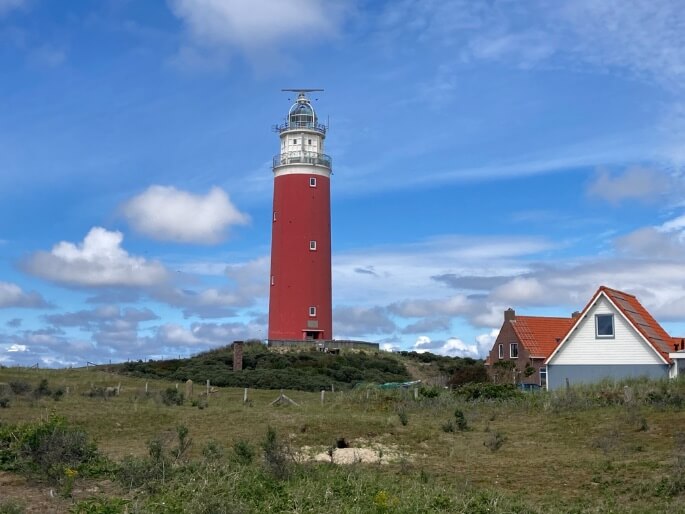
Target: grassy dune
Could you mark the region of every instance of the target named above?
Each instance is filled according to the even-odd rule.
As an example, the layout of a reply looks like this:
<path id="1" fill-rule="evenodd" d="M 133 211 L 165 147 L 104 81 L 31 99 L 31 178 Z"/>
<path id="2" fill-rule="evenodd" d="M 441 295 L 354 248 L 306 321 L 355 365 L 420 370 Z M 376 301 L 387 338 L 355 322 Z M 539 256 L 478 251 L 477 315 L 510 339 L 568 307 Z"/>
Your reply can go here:
<path id="1" fill-rule="evenodd" d="M 632 383 L 632 401 L 626 404 L 622 385 L 611 385 L 556 394 L 530 394 L 502 401 L 469 401 L 447 390 L 434 397 L 415 397 L 412 391 L 353 390 L 326 394 L 323 404 L 319 393 L 285 391 L 299 406 L 271 406 L 280 393 L 272 390 L 249 390 L 249 403 L 243 404 L 243 389 L 221 388 L 209 397 L 206 407 L 196 396 L 205 387 L 195 384 L 195 407 L 188 398 L 181 406 L 164 405 L 158 393 L 176 383 L 150 379 L 146 396 L 146 380 L 91 370 L 25 370 L 0 368 L 0 382 L 23 381 L 35 386 L 45 378 L 51 388 L 70 389 L 58 402 L 47 396 L 35 399 L 31 394 L 9 397 L 9 407 L 0 409 L 0 425 L 39 421 L 54 412 L 93 436 L 100 451 L 119 464 L 128 454 L 143 459 L 149 454 L 149 441 L 161 437 L 172 448 L 178 424 L 187 427 L 193 444 L 162 485 L 132 489 L 115 483 L 103 489 L 102 496 L 126 498 L 128 512 L 215 512 L 604 512 L 685 512 L 685 383 Z M 277 434 L 284 453 L 290 455 L 305 447 L 323 452 L 342 437 L 352 446 L 395 452 L 397 458 L 389 464 L 370 463 L 347 466 L 306 463 L 293 465 L 285 478 L 274 477 L 263 465 L 262 450 L 268 426 Z M 252 464 L 237 464 L 233 447 L 240 440 L 257 454 Z M 121 383 L 121 395 L 109 398 L 83 396 L 94 387 L 115 387 Z M 464 413 L 468 430 L 445 431 L 457 408 Z M 61 509 L 75 509 L 88 494 L 80 492 L 71 500 L 55 500 Z M 210 443 L 224 455 L 210 462 L 203 451 Z M 75 491 L 87 490 L 88 479 L 80 478 Z M 26 488 L 49 487 L 41 482 L 27 482 Z M 18 505 L 30 512 L 31 505 Z"/>

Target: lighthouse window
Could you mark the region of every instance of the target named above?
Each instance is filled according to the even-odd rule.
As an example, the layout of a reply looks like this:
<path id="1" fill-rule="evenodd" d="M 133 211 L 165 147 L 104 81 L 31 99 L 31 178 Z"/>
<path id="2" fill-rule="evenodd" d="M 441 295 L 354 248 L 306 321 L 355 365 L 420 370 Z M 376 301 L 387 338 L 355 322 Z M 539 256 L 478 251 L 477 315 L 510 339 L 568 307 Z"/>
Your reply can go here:
<path id="1" fill-rule="evenodd" d="M 297 139 L 294 139 L 293 141 L 293 145 L 294 143 L 296 146 L 297 142 Z"/>
<path id="2" fill-rule="evenodd" d="M 317 243 L 315 240 L 311 240 L 309 244 L 310 250 L 315 251 L 317 248 Z"/>
<path id="3" fill-rule="evenodd" d="M 316 316 L 316 307 L 314 306 L 310 306 L 309 309 L 309 316 L 312 317 Z"/>
<path id="4" fill-rule="evenodd" d="M 312 141 L 310 138 L 308 141 L 309 146 L 310 145 L 312 145 Z"/>
<path id="5" fill-rule="evenodd" d="M 275 278 L 272 274 L 271 279 L 271 285 L 274 286 L 275 284 Z"/>
<path id="6" fill-rule="evenodd" d="M 316 187 L 317 182 L 315 177 L 310 177 L 309 182 L 310 187 Z"/>
<path id="7" fill-rule="evenodd" d="M 273 213 L 273 221 L 275 222 L 277 219 L 277 213 L 275 210 Z"/>

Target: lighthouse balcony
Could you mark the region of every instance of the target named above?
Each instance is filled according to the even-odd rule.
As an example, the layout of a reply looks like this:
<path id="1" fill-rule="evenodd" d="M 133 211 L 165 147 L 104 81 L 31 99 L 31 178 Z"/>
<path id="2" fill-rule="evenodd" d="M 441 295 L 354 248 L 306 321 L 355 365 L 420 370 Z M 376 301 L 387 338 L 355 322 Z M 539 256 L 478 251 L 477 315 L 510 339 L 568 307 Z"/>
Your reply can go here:
<path id="1" fill-rule="evenodd" d="M 273 167 L 295 164 L 306 164 L 322 166 L 330 169 L 332 161 L 330 156 L 322 153 L 303 151 L 297 151 L 295 152 L 287 152 L 277 155 L 273 158 Z"/>
<path id="2" fill-rule="evenodd" d="M 314 131 L 318 133 L 325 134 L 327 129 L 326 125 L 321 124 L 316 122 L 306 121 L 287 121 L 281 124 L 273 126 L 274 131 L 281 133 L 286 131 L 297 130 L 309 130 Z"/>

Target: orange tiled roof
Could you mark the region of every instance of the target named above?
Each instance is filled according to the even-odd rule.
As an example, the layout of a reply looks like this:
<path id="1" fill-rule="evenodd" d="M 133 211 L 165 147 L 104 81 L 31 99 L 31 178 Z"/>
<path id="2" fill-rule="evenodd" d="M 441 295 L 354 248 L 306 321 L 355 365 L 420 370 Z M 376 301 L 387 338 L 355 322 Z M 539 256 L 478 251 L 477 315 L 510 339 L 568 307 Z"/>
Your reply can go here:
<path id="1" fill-rule="evenodd" d="M 669 351 L 675 352 L 673 351 L 678 351 L 680 350 L 676 350 L 675 346 L 678 345 L 678 348 L 683 348 L 684 350 L 683 346 L 685 343 L 685 337 L 671 337 L 671 350 Z"/>
<path id="2" fill-rule="evenodd" d="M 583 311 L 584 312 L 593 304 L 600 292 L 604 292 L 624 315 L 656 350 L 668 361 L 670 361 L 668 354 L 673 348 L 672 338 L 666 332 L 645 308 L 640 303 L 635 296 L 627 293 L 609 288 L 605 286 L 600 287 Z"/>
<path id="3" fill-rule="evenodd" d="M 571 318 L 545 317 L 528 316 L 516 316 L 515 320 L 512 320 L 512 326 L 520 341 L 532 357 L 548 358 L 562 339 L 570 329 L 575 320 Z"/>

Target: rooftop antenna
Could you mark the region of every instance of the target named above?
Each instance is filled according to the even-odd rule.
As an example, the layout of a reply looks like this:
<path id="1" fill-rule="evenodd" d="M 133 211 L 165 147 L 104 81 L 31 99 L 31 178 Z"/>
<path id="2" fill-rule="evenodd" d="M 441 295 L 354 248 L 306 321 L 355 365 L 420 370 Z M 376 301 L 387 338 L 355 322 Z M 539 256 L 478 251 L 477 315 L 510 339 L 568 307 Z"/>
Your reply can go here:
<path id="1" fill-rule="evenodd" d="M 285 88 L 280 90 L 283 92 L 294 92 L 299 94 L 297 95 L 303 95 L 306 93 L 317 92 L 321 92 L 325 90 L 321 88 Z M 318 98 L 314 99 L 318 101 Z"/>

